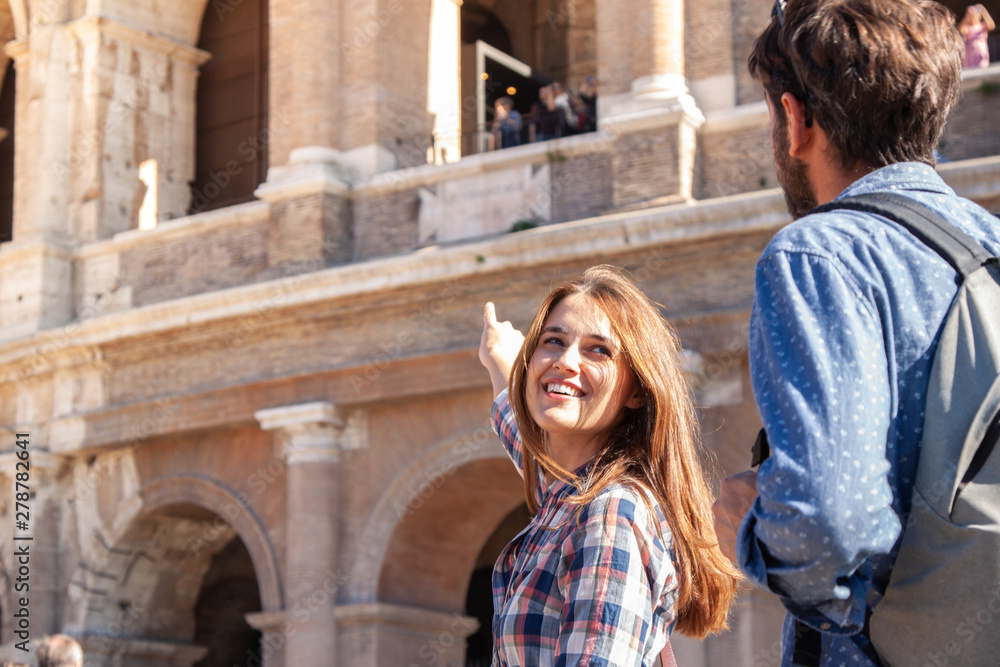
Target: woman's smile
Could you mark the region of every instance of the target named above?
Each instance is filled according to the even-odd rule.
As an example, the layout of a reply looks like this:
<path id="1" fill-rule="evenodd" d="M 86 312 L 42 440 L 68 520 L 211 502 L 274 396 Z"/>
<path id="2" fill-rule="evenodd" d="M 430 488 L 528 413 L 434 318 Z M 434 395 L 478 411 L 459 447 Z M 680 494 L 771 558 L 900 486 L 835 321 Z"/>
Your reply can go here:
<path id="1" fill-rule="evenodd" d="M 545 321 L 539 341 L 529 363 L 527 400 L 529 412 L 540 428 L 547 433 L 550 454 L 558 460 L 563 460 L 571 470 L 591 459 L 598 451 L 602 435 L 615 423 L 635 391 L 631 371 L 609 319 L 594 299 L 584 294 L 575 294 L 566 297 L 552 309 Z"/>

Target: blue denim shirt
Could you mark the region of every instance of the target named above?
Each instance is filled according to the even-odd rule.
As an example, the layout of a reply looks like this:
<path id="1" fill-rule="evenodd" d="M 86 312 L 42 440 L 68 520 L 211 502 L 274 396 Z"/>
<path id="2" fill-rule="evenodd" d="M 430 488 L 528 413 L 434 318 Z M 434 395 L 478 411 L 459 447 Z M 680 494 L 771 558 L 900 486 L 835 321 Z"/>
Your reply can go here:
<path id="1" fill-rule="evenodd" d="M 790 614 L 823 631 L 823 665 L 870 665 L 858 645 L 867 607 L 877 603 L 885 589 L 903 518 L 909 508 L 923 425 L 925 394 L 939 327 L 956 290 L 955 273 L 947 263 L 891 220 L 860 212 L 836 211 L 806 216 L 779 231 L 758 260 L 749 345 L 753 388 L 773 454 L 759 468 L 757 501 L 741 525 L 736 551 L 742 569 L 757 586 L 777 594 Z M 879 191 L 899 191 L 932 208 L 1000 256 L 1000 221 L 975 204 L 956 196 L 929 165 L 903 162 L 877 170 L 852 184 L 839 197 Z M 782 665 L 790 665 L 793 641 L 791 617 L 785 617 Z"/>

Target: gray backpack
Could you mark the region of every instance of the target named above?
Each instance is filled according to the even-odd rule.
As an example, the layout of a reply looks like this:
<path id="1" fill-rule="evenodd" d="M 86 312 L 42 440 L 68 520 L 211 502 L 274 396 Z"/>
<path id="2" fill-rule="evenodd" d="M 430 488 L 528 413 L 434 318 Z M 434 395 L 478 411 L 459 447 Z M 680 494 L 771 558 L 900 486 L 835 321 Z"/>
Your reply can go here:
<path id="1" fill-rule="evenodd" d="M 889 667 L 979 665 L 1000 665 L 1000 454 L 997 447 L 1000 436 L 1000 261 L 966 235 L 932 211 L 903 196 L 883 192 L 832 202 L 816 211 L 847 208 L 879 214 L 896 221 L 954 266 L 961 284 L 942 325 L 930 375 L 921 448 L 911 508 L 903 528 L 899 551 L 884 598 L 877 604 L 869 620 L 870 637 L 881 662 Z"/>

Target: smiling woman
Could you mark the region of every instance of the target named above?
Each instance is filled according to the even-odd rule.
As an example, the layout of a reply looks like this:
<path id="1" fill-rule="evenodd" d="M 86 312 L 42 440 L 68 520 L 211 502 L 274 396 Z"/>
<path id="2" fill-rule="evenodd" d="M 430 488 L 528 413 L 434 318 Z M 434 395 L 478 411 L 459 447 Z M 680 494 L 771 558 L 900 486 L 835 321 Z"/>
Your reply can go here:
<path id="1" fill-rule="evenodd" d="M 493 303 L 486 304 L 480 358 L 489 371 L 494 388 L 493 424 L 524 481 L 527 504 L 534 516 L 531 524 L 502 551 L 494 569 L 494 665 L 653 665 L 662 653 L 666 665 L 673 661 L 668 639 L 673 628 L 696 638 L 725 629 L 739 576 L 719 550 L 711 516 L 712 493 L 698 455 L 698 423 L 681 368 L 679 339 L 648 299 L 619 271 L 603 265 L 552 291 L 544 301 L 524 338 L 509 322 L 497 323 Z"/>

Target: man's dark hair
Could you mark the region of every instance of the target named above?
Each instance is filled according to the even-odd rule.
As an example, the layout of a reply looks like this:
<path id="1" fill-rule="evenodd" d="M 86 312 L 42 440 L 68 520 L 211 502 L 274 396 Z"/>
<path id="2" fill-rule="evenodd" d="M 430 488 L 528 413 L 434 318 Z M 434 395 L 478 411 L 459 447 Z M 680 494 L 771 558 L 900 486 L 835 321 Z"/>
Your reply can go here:
<path id="1" fill-rule="evenodd" d="M 870 170 L 902 161 L 917 161 L 935 165 L 934 151 L 950 111 L 960 95 L 964 44 L 949 10 L 934 0 L 788 0 L 782 22 L 775 16 L 758 38 L 747 63 L 751 75 L 763 85 L 777 113 L 782 113 L 780 98 L 787 91 L 806 104 L 808 121 L 810 117 L 822 127 L 844 170 L 859 164 Z"/>

